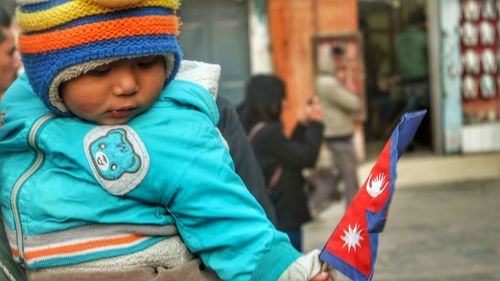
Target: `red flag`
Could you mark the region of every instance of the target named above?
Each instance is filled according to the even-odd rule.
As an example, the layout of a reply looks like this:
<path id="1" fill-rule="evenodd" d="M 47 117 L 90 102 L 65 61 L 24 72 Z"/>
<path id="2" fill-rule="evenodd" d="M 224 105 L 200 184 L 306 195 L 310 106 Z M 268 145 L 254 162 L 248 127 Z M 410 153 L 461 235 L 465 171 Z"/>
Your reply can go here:
<path id="1" fill-rule="evenodd" d="M 390 138 L 387 142 L 370 174 L 358 192 L 341 220 L 330 237 L 320 255 L 320 259 L 341 272 L 353 280 L 358 281 L 371 280 L 376 259 L 378 243 L 378 235 L 384 228 L 389 206 L 395 187 L 397 161 L 411 141 L 426 111 L 421 111 L 404 114 L 400 122 L 394 130 Z"/>

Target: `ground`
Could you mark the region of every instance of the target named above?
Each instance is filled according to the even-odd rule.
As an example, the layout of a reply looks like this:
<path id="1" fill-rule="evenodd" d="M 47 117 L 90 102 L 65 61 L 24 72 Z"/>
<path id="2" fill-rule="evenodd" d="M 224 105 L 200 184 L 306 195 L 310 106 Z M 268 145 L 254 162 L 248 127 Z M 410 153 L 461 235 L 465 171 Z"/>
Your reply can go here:
<path id="1" fill-rule="evenodd" d="M 389 217 L 385 230 L 380 236 L 379 252 L 373 280 L 382 281 L 485 281 L 500 280 L 500 179 L 496 180 L 478 181 L 444 185 L 408 188 L 396 190 L 389 213 Z M 333 204 L 313 221 L 304 227 L 304 250 L 321 249 L 341 217 L 343 210 L 343 204 L 339 202 Z M 337 276 L 337 280 L 349 280 L 342 276 Z"/>

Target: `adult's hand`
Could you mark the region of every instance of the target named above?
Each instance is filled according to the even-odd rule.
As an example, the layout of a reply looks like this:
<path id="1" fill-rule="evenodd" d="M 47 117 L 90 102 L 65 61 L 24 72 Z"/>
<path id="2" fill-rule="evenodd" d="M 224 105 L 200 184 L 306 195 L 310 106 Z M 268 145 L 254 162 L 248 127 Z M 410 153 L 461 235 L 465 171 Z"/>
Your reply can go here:
<path id="1" fill-rule="evenodd" d="M 310 121 L 323 122 L 324 118 L 324 113 L 318 98 L 314 96 L 311 100 L 311 102 L 307 105 L 306 110 L 306 117 L 308 121 Z"/>
<path id="2" fill-rule="evenodd" d="M 326 272 L 321 272 L 319 273 L 313 277 L 310 281 L 335 281 L 333 277 L 330 273 Z"/>

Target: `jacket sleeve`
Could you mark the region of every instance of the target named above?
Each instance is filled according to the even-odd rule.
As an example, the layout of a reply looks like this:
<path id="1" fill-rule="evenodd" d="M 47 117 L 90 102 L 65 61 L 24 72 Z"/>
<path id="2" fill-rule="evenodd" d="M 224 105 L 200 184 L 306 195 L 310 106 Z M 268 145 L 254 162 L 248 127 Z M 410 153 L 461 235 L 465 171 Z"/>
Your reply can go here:
<path id="1" fill-rule="evenodd" d="M 192 252 L 200 256 L 206 266 L 214 270 L 224 280 L 277 280 L 284 270 L 299 257 L 299 253 L 294 250 L 290 244 L 286 235 L 276 230 L 266 218 L 262 209 L 244 186 L 241 180 L 233 170 L 230 156 L 214 127 L 207 126 L 199 130 L 199 134 L 190 145 L 194 149 L 190 152 L 193 156 L 189 165 L 184 168 L 178 180 L 170 184 L 163 194 L 162 201 L 169 212 L 174 216 L 177 227 L 187 246 Z"/>
<path id="2" fill-rule="evenodd" d="M 265 181 L 250 142 L 241 124 L 234 108 L 228 101 L 220 97 L 216 100 L 220 115 L 220 121 L 218 125 L 222 135 L 228 143 L 230 154 L 234 163 L 236 172 L 241 178 L 249 190 L 263 208 L 267 216 L 274 225 L 276 222 L 276 216 L 274 208 L 270 200 L 266 187 Z"/>
<path id="3" fill-rule="evenodd" d="M 337 78 L 333 77 L 322 77 L 319 81 L 318 90 L 318 94 L 324 98 L 328 103 L 339 107 L 346 111 L 351 112 L 356 112 L 361 110 L 361 103 L 358 97 L 346 88 L 342 84 Z"/>

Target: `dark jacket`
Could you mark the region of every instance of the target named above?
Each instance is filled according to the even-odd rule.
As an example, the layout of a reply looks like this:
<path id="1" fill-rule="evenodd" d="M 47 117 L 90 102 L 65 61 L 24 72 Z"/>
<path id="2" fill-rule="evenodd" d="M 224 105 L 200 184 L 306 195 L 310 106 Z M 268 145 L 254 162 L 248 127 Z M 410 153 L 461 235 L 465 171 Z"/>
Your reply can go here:
<path id="1" fill-rule="evenodd" d="M 318 155 L 322 139 L 323 126 L 321 123 L 311 122 L 307 127 L 300 124 L 294 129 L 291 138 L 287 138 L 283 132 L 283 127 L 281 123 L 277 122 L 268 124 L 258 132 L 252 140 L 253 147 L 267 183 L 269 182 L 274 172 L 278 166 L 282 166 L 282 173 L 277 183 L 271 190 L 271 199 L 274 205 L 276 211 L 278 224 L 277 225 L 278 229 L 285 231 L 296 230 L 304 223 L 311 219 L 307 203 L 307 196 L 304 189 L 305 180 L 302 174 L 302 169 L 314 166 Z"/>
<path id="2" fill-rule="evenodd" d="M 262 206 L 269 220 L 276 226 L 276 214 L 267 191 L 265 182 L 254 152 L 252 147 L 240 122 L 239 117 L 234 108 L 228 101 L 221 97 L 217 97 L 216 103 L 220 113 L 220 120 L 217 126 L 228 143 L 230 154 L 235 165 L 236 172 L 241 178 L 253 196 L 257 199 L 258 203 Z"/>

